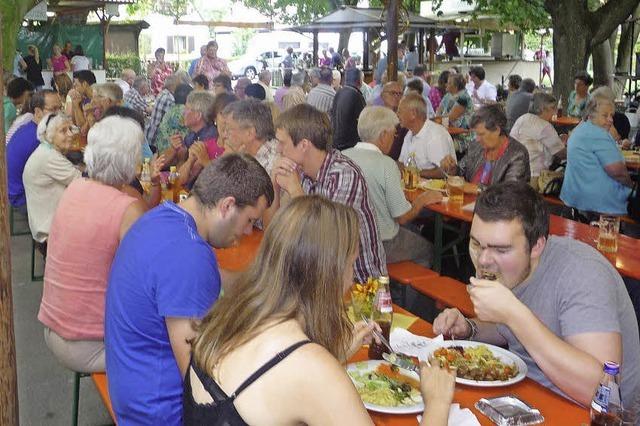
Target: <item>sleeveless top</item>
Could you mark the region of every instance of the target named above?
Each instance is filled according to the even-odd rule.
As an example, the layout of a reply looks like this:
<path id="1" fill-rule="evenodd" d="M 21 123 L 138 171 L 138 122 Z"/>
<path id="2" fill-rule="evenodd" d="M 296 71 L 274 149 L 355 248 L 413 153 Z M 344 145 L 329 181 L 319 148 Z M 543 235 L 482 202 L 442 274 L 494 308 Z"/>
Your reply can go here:
<path id="1" fill-rule="evenodd" d="M 61 55 L 57 57 L 52 57 L 51 60 L 52 67 L 54 72 L 58 72 L 65 71 L 66 67 L 65 66 L 65 62 L 69 60 L 63 55 Z"/>
<path id="2" fill-rule="evenodd" d="M 38 318 L 42 323 L 64 338 L 71 340 L 102 340 L 104 336 L 104 320 L 106 288 L 111 265 L 120 241 L 120 229 L 125 211 L 136 199 L 116 189 L 89 179 L 75 179 L 63 193 L 53 219 L 48 240 L 47 262 L 45 267 L 43 293 Z"/>
<path id="3" fill-rule="evenodd" d="M 300 347 L 311 342 L 310 340 L 304 340 L 290 346 L 277 354 L 244 381 L 231 396 L 227 396 L 217 383 L 194 363 L 192 357 L 184 382 L 183 405 L 183 424 L 187 426 L 192 425 L 229 426 L 243 426 L 247 425 L 235 408 L 234 402 L 238 395 L 264 374 L 283 360 L 294 351 Z M 207 404 L 197 403 L 193 397 L 190 376 L 191 368 L 195 372 L 205 389 L 213 399 L 213 403 Z"/>

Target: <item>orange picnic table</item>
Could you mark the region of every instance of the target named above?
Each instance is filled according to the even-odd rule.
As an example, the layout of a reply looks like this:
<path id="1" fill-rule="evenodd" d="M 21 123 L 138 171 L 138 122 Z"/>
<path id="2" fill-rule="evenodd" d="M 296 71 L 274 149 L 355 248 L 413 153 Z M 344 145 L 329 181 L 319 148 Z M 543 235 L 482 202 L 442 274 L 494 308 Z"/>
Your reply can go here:
<path id="1" fill-rule="evenodd" d="M 483 388 L 456 384 L 456 391 L 454 395 L 454 402 L 459 403 L 461 407 L 471 409 L 482 425 L 492 425 L 491 421 L 476 410 L 474 405 L 480 398 L 507 395 L 514 395 L 538 409 L 545 416 L 546 424 L 555 425 L 577 425 L 589 422 L 589 413 L 587 409 L 581 407 L 543 387 L 533 380 L 527 378 L 521 382 L 507 387 Z M 254 231 L 253 235 L 245 236 L 236 247 L 216 250 L 219 267 L 238 271 L 246 268 L 253 259 L 259 246 L 262 235 L 262 231 Z M 385 426 L 413 426 L 417 424 L 416 415 L 395 415 L 370 412 L 371 417 L 376 425 Z M 428 337 L 434 337 L 433 329 L 430 324 L 398 306 L 394 306 L 394 312 L 416 318 L 407 330 L 415 334 Z M 354 362 L 367 360 L 367 350 L 364 346 L 349 362 Z"/>
<path id="2" fill-rule="evenodd" d="M 573 127 L 577 126 L 581 121 L 581 119 L 576 117 L 568 116 L 560 116 L 562 117 L 558 117 L 552 118 L 551 122 L 554 126 Z"/>
<path id="3" fill-rule="evenodd" d="M 428 205 L 427 208 L 435 213 L 434 258 L 433 269 L 440 272 L 443 249 L 442 240 L 443 218 L 450 218 L 469 223 L 473 220 L 473 209 L 462 207 L 476 201 L 477 195 L 464 194 L 464 205 L 442 202 Z M 640 240 L 621 234 L 618 237 L 618 252 L 611 254 L 603 254 L 608 259 L 621 275 L 640 280 Z M 583 242 L 597 249 L 598 228 L 555 215 L 550 215 L 550 235 L 566 236 Z M 414 199 L 422 190 L 417 190 L 410 192 L 404 192 L 409 200 Z"/>

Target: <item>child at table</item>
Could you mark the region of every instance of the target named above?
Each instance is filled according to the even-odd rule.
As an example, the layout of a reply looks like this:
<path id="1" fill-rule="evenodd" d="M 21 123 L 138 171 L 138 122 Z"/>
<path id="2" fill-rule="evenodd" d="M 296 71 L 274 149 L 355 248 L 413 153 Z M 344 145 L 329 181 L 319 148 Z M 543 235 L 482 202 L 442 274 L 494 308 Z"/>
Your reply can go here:
<path id="1" fill-rule="evenodd" d="M 342 364 L 357 352 L 365 339 L 369 338 L 373 325 L 351 324 L 346 315 L 342 294 L 353 284 L 353 265 L 358 253 L 358 217 L 353 209 L 318 196 L 303 196 L 293 199 L 289 205 L 280 209 L 267 229 L 255 261 L 223 298 L 218 301 L 199 326 L 199 334 L 193 342 L 193 357 L 185 378 L 184 409 L 184 425 L 211 424 L 343 424 L 356 425 L 371 424 L 371 420 Z M 421 371 L 421 389 L 426 408 L 421 424 L 446 425 L 454 387 L 454 377 L 443 369 L 423 365 Z"/>

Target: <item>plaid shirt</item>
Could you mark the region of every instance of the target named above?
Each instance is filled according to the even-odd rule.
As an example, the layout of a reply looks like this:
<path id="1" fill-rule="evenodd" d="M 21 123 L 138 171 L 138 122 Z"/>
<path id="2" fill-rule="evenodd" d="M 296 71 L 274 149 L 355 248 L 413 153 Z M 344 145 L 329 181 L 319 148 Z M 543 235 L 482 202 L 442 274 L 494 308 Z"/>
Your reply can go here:
<path id="1" fill-rule="evenodd" d="M 305 193 L 322 195 L 332 201 L 352 207 L 356 210 L 360 223 L 360 252 L 355 264 L 355 280 L 362 283 L 366 281 L 368 277 L 379 277 L 387 274 L 386 261 L 386 255 L 379 234 L 374 210 L 369 199 L 367 186 L 362 172 L 355 163 L 338 151 L 332 149 L 328 151 L 315 181 L 306 175 L 303 176 L 302 186 Z"/>
<path id="2" fill-rule="evenodd" d="M 155 145 L 155 140 L 157 132 L 163 117 L 170 107 L 174 105 L 175 101 L 172 93 L 168 90 L 164 89 L 157 98 L 149 123 L 145 131 L 145 139 L 149 145 Z"/>
<path id="3" fill-rule="evenodd" d="M 146 111 L 147 105 L 145 101 L 140 94 L 136 89 L 132 87 L 125 94 L 123 98 L 125 105 L 137 111 L 144 116 L 146 115 Z"/>

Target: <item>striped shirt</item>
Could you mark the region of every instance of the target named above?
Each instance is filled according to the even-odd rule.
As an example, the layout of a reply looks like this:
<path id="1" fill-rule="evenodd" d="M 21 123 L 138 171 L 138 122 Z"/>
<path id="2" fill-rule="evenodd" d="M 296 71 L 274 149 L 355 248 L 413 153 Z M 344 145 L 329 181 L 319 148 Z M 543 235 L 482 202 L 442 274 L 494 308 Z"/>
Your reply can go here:
<path id="1" fill-rule="evenodd" d="M 335 90 L 331 86 L 324 84 L 319 84 L 312 89 L 307 96 L 307 103 L 312 106 L 323 112 L 328 113 L 331 111 L 333 100 L 335 96 Z"/>
<path id="2" fill-rule="evenodd" d="M 332 201 L 346 205 L 355 209 L 360 222 L 360 251 L 355 263 L 355 280 L 362 283 L 366 281 L 368 277 L 379 277 L 387 274 L 386 261 L 386 256 L 378 230 L 375 213 L 369 198 L 367 185 L 361 170 L 356 164 L 336 150 L 332 149 L 328 152 L 315 180 L 305 175 L 303 176 L 302 185 L 305 194 L 315 194 L 323 196 Z"/>
<path id="3" fill-rule="evenodd" d="M 130 108 L 135 110 L 144 116 L 145 116 L 146 112 L 147 105 L 145 101 L 141 95 L 138 90 L 132 87 L 132 88 L 128 90 L 123 99 L 126 106 Z"/>
<path id="4" fill-rule="evenodd" d="M 167 111 L 176 103 L 172 93 L 168 89 L 164 89 L 157 98 L 149 123 L 145 131 L 145 139 L 149 145 L 155 145 L 156 141 L 156 135 L 161 122 Z"/>

